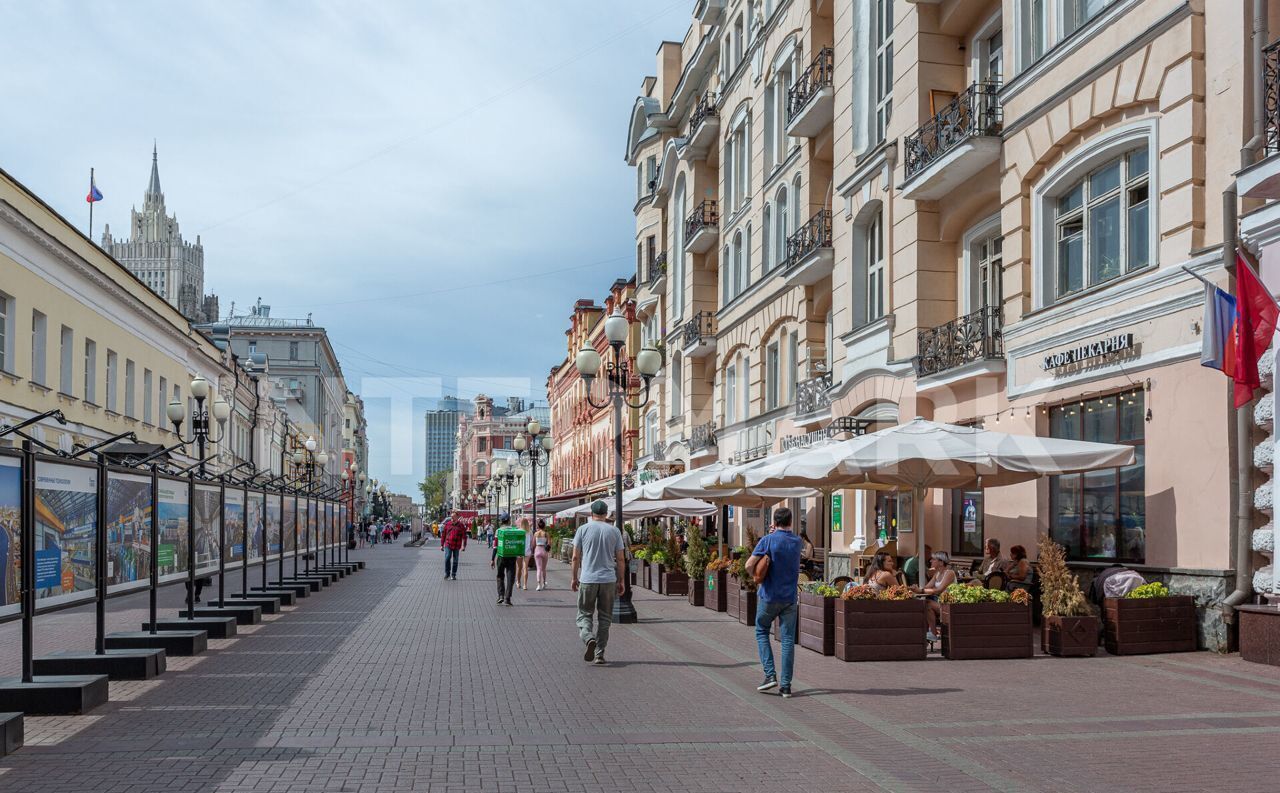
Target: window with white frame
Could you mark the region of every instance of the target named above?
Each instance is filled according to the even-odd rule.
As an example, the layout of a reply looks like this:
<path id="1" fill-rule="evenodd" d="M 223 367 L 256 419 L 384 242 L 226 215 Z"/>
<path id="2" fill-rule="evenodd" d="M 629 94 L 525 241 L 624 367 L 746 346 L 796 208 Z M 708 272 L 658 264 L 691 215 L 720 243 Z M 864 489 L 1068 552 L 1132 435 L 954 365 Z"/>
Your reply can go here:
<path id="1" fill-rule="evenodd" d="M 885 272 L 883 214 L 880 210 L 872 218 L 866 230 L 866 294 L 865 317 L 866 322 L 873 322 L 883 317 L 885 313 Z"/>
<path id="2" fill-rule="evenodd" d="M 743 60 L 746 43 L 745 37 L 746 33 L 744 16 L 741 12 L 735 20 L 732 33 L 733 48 L 732 53 L 732 65 L 730 73 L 736 70 Z"/>
<path id="3" fill-rule="evenodd" d="M 672 292 L 671 307 L 673 319 L 673 326 L 682 319 L 684 311 L 685 287 L 685 222 L 687 215 L 686 189 L 683 174 L 677 182 L 673 204 L 675 215 L 675 222 L 671 224 L 673 228 L 673 246 L 671 258 L 672 266 Z"/>
<path id="4" fill-rule="evenodd" d="M 875 142 L 883 141 L 891 118 L 893 87 L 893 0 L 873 0 L 873 14 L 872 41 L 874 54 L 875 90 L 874 95 L 875 117 Z"/>
<path id="5" fill-rule="evenodd" d="M 805 208 L 805 202 L 803 198 L 803 180 L 801 175 L 797 174 L 794 178 L 791 191 L 791 219 L 789 228 L 792 234 L 796 233 L 808 219 L 804 214 Z"/>
<path id="6" fill-rule="evenodd" d="M 750 284 L 751 278 L 752 223 L 748 222 L 745 228 L 744 245 L 742 253 L 742 265 L 739 270 L 739 275 L 738 294 L 744 292 Z"/>
<path id="7" fill-rule="evenodd" d="M 766 172 L 770 172 L 785 160 L 797 141 L 786 134 L 789 91 L 795 78 L 796 64 L 799 54 L 794 48 L 775 64 L 773 75 L 766 90 L 765 117 L 766 124 L 765 141 Z"/>
<path id="8" fill-rule="evenodd" d="M 0 292 L 0 370 L 11 371 L 12 363 L 12 356 L 10 350 L 13 333 L 13 298 Z"/>
<path id="9" fill-rule="evenodd" d="M 683 358 L 678 352 L 673 355 L 671 371 L 671 404 L 668 412 L 669 416 L 678 416 L 683 414 Z"/>
<path id="10" fill-rule="evenodd" d="M 1020 67 L 1024 69 L 1032 65 L 1056 45 L 1077 33 L 1090 21 L 1107 9 L 1116 0 L 1019 0 L 1017 7 Z"/>
<path id="11" fill-rule="evenodd" d="M 125 368 L 124 393 L 124 414 L 131 418 L 136 418 L 136 400 L 135 396 L 136 384 L 136 366 L 134 361 L 126 359 Z"/>
<path id="12" fill-rule="evenodd" d="M 32 316 L 32 331 L 31 348 L 32 360 L 31 381 L 39 385 L 47 385 L 47 316 L 40 312 L 33 309 Z"/>
<path id="13" fill-rule="evenodd" d="M 740 392 L 742 400 L 742 420 L 750 419 L 750 399 L 751 377 L 751 363 L 749 355 L 741 358 L 739 371 L 742 382 L 741 383 Z"/>
<path id="14" fill-rule="evenodd" d="M 60 379 L 59 386 L 60 392 L 69 396 L 74 393 L 73 379 L 74 341 L 74 332 L 70 327 L 63 325 L 60 332 Z"/>
<path id="15" fill-rule="evenodd" d="M 96 404 L 96 343 L 92 340 L 86 338 L 84 349 L 84 401 Z"/>
<path id="16" fill-rule="evenodd" d="M 169 397 L 168 392 L 167 378 L 160 376 L 157 395 L 157 415 L 156 426 L 164 428 L 165 424 L 166 412 Z"/>
<path id="17" fill-rule="evenodd" d="M 968 253 L 970 260 L 969 310 L 974 311 L 983 308 L 1000 306 L 1002 302 L 1002 247 L 1003 239 L 998 227 L 977 235 L 969 246 Z"/>
<path id="18" fill-rule="evenodd" d="M 645 449 L 647 454 L 651 456 L 655 454 L 658 441 L 658 412 L 655 410 L 650 410 L 645 417 Z"/>
<path id="19" fill-rule="evenodd" d="M 790 233 L 788 200 L 789 201 L 787 186 L 783 185 L 778 190 L 775 200 L 775 205 L 777 232 L 775 242 L 775 262 L 779 265 L 784 265 L 787 257 L 787 239 Z"/>
<path id="20" fill-rule="evenodd" d="M 108 348 L 106 358 L 106 408 L 110 411 L 118 411 L 118 406 L 117 394 L 118 388 L 118 355 L 113 351 Z"/>
<path id="21" fill-rule="evenodd" d="M 771 237 L 772 209 L 771 205 L 766 203 L 763 209 L 761 226 L 762 242 L 762 273 L 768 273 L 772 268 L 775 260 L 771 246 Z"/>
<path id="22" fill-rule="evenodd" d="M 724 147 L 726 214 L 731 215 L 743 206 L 750 194 L 750 152 L 749 119 L 745 113 L 734 120 Z"/>
<path id="23" fill-rule="evenodd" d="M 787 356 L 789 369 L 788 386 L 788 403 L 794 403 L 797 393 L 798 382 L 800 378 L 799 355 L 798 332 L 793 330 L 788 336 Z"/>
<path id="24" fill-rule="evenodd" d="M 778 341 L 774 341 L 767 346 L 765 361 L 765 374 L 766 410 L 772 410 L 779 406 L 781 365 L 779 359 L 780 353 Z"/>
<path id="25" fill-rule="evenodd" d="M 737 378 L 737 364 L 732 364 L 726 368 L 724 379 L 725 388 L 724 401 L 724 420 L 726 427 L 737 422 L 738 383 Z"/>
<path id="26" fill-rule="evenodd" d="M 1150 262 L 1151 221 L 1150 217 L 1148 148 L 1144 145 L 1093 168 L 1089 173 L 1056 192 L 1051 201 L 1053 222 L 1052 270 L 1053 298 L 1062 298 L 1147 266 Z"/>
<path id="27" fill-rule="evenodd" d="M 143 404 L 142 421 L 147 424 L 151 424 L 153 419 L 152 410 L 152 400 L 153 374 L 151 370 L 144 367 L 142 391 Z"/>

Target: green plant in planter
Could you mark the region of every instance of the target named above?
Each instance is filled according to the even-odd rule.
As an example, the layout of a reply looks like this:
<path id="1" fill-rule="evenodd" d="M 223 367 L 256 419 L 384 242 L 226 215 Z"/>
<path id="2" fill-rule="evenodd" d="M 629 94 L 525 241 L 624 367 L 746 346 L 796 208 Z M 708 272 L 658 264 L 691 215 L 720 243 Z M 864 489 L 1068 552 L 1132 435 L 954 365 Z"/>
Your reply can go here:
<path id="1" fill-rule="evenodd" d="M 753 591 L 757 588 L 754 579 L 746 570 L 746 563 L 749 557 L 746 553 L 731 561 L 728 569 L 729 575 L 735 578 L 738 582 L 741 589 Z"/>
<path id="2" fill-rule="evenodd" d="M 650 552 L 647 548 L 643 548 L 634 552 L 634 558 L 644 561 L 648 561 L 650 556 Z"/>
<path id="3" fill-rule="evenodd" d="M 648 559 L 651 564 L 662 565 L 668 564 L 668 558 L 665 551 L 660 550 L 651 552 L 648 555 Z"/>
<path id="4" fill-rule="evenodd" d="M 985 587 L 957 583 L 949 586 L 939 598 L 942 603 L 969 604 L 988 602 L 1002 603 L 1010 601 L 1010 594 L 1001 590 L 989 589 Z"/>
<path id="5" fill-rule="evenodd" d="M 1081 591 L 1077 576 L 1071 573 L 1067 567 L 1064 548 L 1048 537 L 1044 536 L 1039 539 L 1038 556 L 1038 574 L 1040 579 L 1042 608 L 1044 616 L 1069 617 L 1091 616 L 1093 611 Z"/>
<path id="6" fill-rule="evenodd" d="M 1148 583 L 1140 586 L 1128 593 L 1127 598 L 1136 599 L 1142 599 L 1164 597 L 1170 596 L 1170 592 L 1165 584 L 1157 581 Z"/>
<path id="7" fill-rule="evenodd" d="M 693 579 L 702 579 L 705 574 L 711 555 L 704 536 L 700 528 L 693 528 L 687 531 L 687 549 L 683 556 L 683 564 L 685 572 Z"/>
<path id="8" fill-rule="evenodd" d="M 682 553 L 680 547 L 680 542 L 676 531 L 669 532 L 666 539 L 665 554 L 667 561 L 664 563 L 674 566 L 682 566 Z"/>
<path id="9" fill-rule="evenodd" d="M 815 581 L 802 584 L 802 591 L 811 594 L 826 598 L 837 597 L 841 594 L 838 588 L 825 581 Z"/>

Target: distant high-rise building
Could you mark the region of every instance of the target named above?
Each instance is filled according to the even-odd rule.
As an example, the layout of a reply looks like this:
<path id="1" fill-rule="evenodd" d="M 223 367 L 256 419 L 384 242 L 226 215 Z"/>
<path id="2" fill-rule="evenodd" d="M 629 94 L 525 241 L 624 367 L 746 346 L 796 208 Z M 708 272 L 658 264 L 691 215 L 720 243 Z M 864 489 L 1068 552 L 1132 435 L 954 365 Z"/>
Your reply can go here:
<path id="1" fill-rule="evenodd" d="M 112 238 L 109 225 L 104 226 L 101 247 L 195 324 L 217 321 L 219 308 L 217 295 L 204 295 L 204 270 L 203 249 L 199 235 L 194 243 L 186 242 L 181 235 L 176 215 L 168 216 L 159 179 L 157 153 L 153 146 L 153 157 L 149 184 L 144 195 L 143 210 L 132 209 L 129 238 Z"/>
<path id="2" fill-rule="evenodd" d="M 470 416 L 474 410 L 471 402 L 447 396 L 438 400 L 436 409 L 427 412 L 425 416 L 425 467 L 424 476 L 428 477 L 435 473 L 453 468 L 455 456 L 458 425 L 462 416 Z"/>

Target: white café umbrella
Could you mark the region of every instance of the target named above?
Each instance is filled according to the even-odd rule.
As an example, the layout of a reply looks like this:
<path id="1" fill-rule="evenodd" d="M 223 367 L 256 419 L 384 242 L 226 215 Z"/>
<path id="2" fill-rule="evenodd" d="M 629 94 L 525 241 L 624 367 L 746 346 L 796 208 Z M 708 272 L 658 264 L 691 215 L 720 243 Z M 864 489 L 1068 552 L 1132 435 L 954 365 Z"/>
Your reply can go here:
<path id="1" fill-rule="evenodd" d="M 1015 484 L 1048 475 L 1068 474 L 1132 464 L 1135 451 L 1129 446 L 1010 434 L 934 422 L 918 418 L 911 422 L 820 448 L 798 456 L 742 472 L 731 484 L 753 487 L 811 486 L 816 487 L 906 487 L 913 491 L 913 523 L 918 555 L 923 546 L 923 501 L 925 489 Z M 924 582 L 924 564 L 919 564 L 921 586 Z"/>
<path id="2" fill-rule="evenodd" d="M 652 501 L 686 498 L 698 499 L 718 504 L 728 504 L 738 506 L 764 506 L 771 503 L 792 498 L 804 498 L 817 495 L 812 488 L 720 488 L 704 486 L 704 481 L 713 475 L 718 475 L 732 466 L 723 462 L 716 462 L 709 465 L 670 476 L 633 488 L 627 492 L 639 500 Z"/>
<path id="3" fill-rule="evenodd" d="M 710 515 L 716 513 L 716 506 L 707 502 L 694 499 L 674 499 L 658 501 L 644 501 L 636 499 L 627 500 L 624 495 L 623 518 L 629 519 L 664 516 L 673 516 L 686 517 Z M 590 516 L 591 512 L 591 502 L 557 513 L 555 517 L 570 519 Z M 610 516 L 613 511 L 613 504 L 610 503 Z"/>

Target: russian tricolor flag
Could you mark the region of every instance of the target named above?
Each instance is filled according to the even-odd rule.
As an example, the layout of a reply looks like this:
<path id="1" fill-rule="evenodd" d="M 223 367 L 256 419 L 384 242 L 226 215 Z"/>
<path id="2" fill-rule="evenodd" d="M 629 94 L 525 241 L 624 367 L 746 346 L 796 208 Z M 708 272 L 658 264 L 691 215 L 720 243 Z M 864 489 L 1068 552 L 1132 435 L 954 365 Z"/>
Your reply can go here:
<path id="1" fill-rule="evenodd" d="M 96 186 L 92 173 L 91 174 L 91 178 L 89 191 L 86 197 L 86 201 L 91 204 L 95 202 L 103 200 L 103 196 Z"/>
<path id="2" fill-rule="evenodd" d="M 1237 251 L 1236 278 L 1237 296 L 1232 295 L 1206 281 L 1201 361 L 1203 366 L 1218 369 L 1234 381 L 1234 405 L 1238 409 L 1247 405 L 1260 385 L 1258 361 L 1269 347 L 1280 316 L 1280 307 L 1259 278 L 1248 260 Z"/>
<path id="3" fill-rule="evenodd" d="M 1234 379 L 1236 356 L 1236 345 L 1238 314 L 1236 300 L 1232 295 L 1210 283 L 1205 282 L 1205 304 L 1202 342 L 1201 365 L 1217 369 Z"/>

